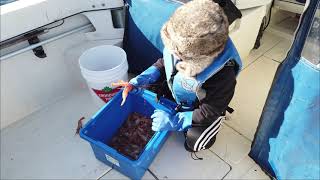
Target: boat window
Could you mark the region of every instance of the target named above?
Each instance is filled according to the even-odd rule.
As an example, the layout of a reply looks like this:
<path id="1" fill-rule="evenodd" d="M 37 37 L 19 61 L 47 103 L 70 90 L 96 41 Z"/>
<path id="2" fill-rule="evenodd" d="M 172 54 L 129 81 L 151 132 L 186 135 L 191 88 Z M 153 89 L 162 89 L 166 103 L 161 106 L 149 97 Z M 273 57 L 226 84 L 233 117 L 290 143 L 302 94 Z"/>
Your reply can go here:
<path id="1" fill-rule="evenodd" d="M 302 56 L 313 64 L 319 66 L 320 62 L 320 16 L 317 12 L 313 20 L 312 26 L 310 30 L 305 44 L 302 52 Z M 319 13 L 319 3 L 318 5 L 318 11 Z"/>
<path id="2" fill-rule="evenodd" d="M 10 3 L 15 1 L 17 0 L 0 0 L 0 6 L 2 6 L 2 5 Z"/>

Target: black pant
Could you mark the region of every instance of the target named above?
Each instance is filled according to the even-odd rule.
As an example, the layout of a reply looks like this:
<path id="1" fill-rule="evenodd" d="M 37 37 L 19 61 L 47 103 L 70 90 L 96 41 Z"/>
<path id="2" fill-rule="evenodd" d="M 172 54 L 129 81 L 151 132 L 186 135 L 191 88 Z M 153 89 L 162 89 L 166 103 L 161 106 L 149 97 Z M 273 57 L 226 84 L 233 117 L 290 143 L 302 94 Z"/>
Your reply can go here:
<path id="1" fill-rule="evenodd" d="M 208 126 L 197 126 L 195 125 L 190 128 L 184 133 L 185 135 L 185 147 L 187 151 L 194 152 L 210 148 L 214 143 L 216 139 L 216 136 L 219 131 L 221 127 L 221 125 L 222 121 L 226 118 L 223 116 L 221 116 L 211 124 Z"/>

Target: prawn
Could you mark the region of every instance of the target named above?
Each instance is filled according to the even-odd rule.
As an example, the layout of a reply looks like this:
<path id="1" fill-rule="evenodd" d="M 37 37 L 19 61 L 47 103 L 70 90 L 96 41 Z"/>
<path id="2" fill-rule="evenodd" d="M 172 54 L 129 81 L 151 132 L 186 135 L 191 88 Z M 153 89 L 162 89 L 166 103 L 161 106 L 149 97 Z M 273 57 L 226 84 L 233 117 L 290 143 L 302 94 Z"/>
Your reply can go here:
<path id="1" fill-rule="evenodd" d="M 83 123 L 82 122 L 85 118 L 86 117 L 81 117 L 78 121 L 75 135 L 78 134 L 79 134 L 80 130 L 81 128 L 82 130 Z"/>
<path id="2" fill-rule="evenodd" d="M 122 93 L 122 100 L 121 105 L 122 107 L 125 102 L 129 92 L 134 88 L 134 86 L 128 82 L 126 82 L 122 80 L 121 80 L 117 83 L 113 83 L 110 85 L 115 86 L 125 87 L 124 88 L 124 89 Z"/>

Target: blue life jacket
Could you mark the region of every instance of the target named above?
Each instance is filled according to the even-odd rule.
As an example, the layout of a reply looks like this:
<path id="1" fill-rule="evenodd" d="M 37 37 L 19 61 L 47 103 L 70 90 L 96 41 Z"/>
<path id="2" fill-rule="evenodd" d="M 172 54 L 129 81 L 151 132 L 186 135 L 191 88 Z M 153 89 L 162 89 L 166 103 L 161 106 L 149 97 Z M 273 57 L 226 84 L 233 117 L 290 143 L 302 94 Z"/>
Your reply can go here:
<path id="1" fill-rule="evenodd" d="M 237 51 L 230 38 L 229 38 L 225 47 L 223 51 L 219 55 L 213 62 L 213 63 L 201 72 L 195 77 L 187 77 L 183 75 L 179 72 L 175 73 L 175 66 L 178 60 L 174 58 L 174 56 L 169 53 L 167 49 L 164 49 L 163 54 L 166 76 L 168 84 L 174 98 L 179 105 L 181 105 L 182 109 L 186 111 L 190 111 L 194 109 L 194 104 L 198 98 L 199 101 L 204 98 L 206 94 L 205 90 L 201 88 L 206 81 L 213 76 L 225 66 L 225 64 L 231 60 L 235 60 L 236 65 L 237 76 L 242 67 L 242 63 L 239 55 Z"/>

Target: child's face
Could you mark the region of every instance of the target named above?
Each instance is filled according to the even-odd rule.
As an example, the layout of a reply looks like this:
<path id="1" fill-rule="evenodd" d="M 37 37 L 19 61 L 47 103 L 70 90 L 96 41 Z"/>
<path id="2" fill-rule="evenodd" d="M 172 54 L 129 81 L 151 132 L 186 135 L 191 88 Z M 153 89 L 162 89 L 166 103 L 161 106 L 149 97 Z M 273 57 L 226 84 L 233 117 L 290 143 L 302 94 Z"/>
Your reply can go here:
<path id="1" fill-rule="evenodd" d="M 173 53 L 174 58 L 177 60 L 182 61 L 182 59 L 175 53 Z"/>
<path id="2" fill-rule="evenodd" d="M 194 69 L 191 64 L 188 63 L 184 61 L 180 60 L 179 60 L 176 65 L 177 66 L 175 66 L 177 70 L 185 76 L 188 77 L 192 77 L 196 76 L 196 73 L 192 70 Z"/>
<path id="3" fill-rule="evenodd" d="M 196 71 L 195 73 L 194 69 L 190 63 L 188 63 L 178 56 L 177 54 L 173 53 L 173 55 L 176 61 L 176 65 L 175 66 L 178 71 L 179 72 L 183 74 L 184 76 L 188 77 L 192 77 L 196 76 Z"/>

